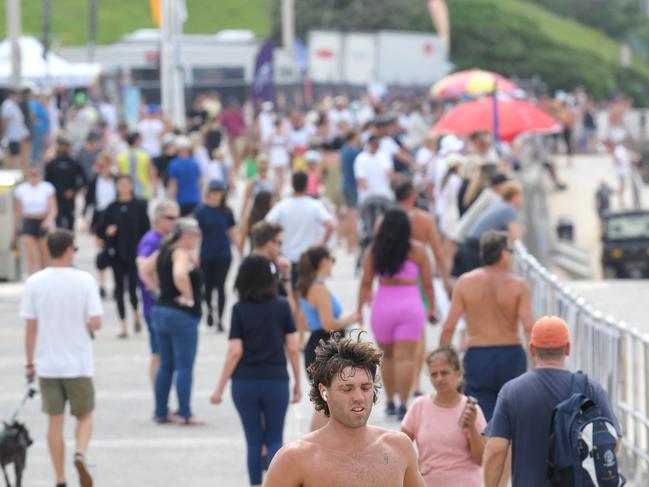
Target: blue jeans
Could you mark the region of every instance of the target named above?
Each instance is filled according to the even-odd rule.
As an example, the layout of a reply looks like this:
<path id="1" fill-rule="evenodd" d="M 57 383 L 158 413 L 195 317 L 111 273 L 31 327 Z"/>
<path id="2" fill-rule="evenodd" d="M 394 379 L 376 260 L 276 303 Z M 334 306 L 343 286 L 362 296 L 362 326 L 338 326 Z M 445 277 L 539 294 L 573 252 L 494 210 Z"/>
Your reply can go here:
<path id="1" fill-rule="evenodd" d="M 282 447 L 284 422 L 289 400 L 289 384 L 287 380 L 236 380 L 232 380 L 232 396 L 243 426 L 247 445 L 247 463 L 250 485 L 258 485 L 262 483 L 262 461 L 261 457 L 262 443 L 267 449 L 267 463 L 269 464 L 276 452 Z"/>
<path id="2" fill-rule="evenodd" d="M 179 407 L 179 415 L 184 418 L 192 417 L 190 402 L 193 374 L 193 367 L 197 350 L 199 317 L 174 308 L 163 306 L 154 306 L 152 314 L 153 320 L 157 333 L 160 361 L 160 367 L 156 377 L 155 390 L 155 418 L 165 418 L 169 415 L 168 400 L 174 373 L 176 374 L 176 389 Z"/>
<path id="3" fill-rule="evenodd" d="M 159 354 L 159 348 L 158 343 L 157 332 L 155 328 L 154 321 L 152 315 L 144 315 L 145 323 L 146 323 L 149 334 L 151 353 L 154 354 Z"/>

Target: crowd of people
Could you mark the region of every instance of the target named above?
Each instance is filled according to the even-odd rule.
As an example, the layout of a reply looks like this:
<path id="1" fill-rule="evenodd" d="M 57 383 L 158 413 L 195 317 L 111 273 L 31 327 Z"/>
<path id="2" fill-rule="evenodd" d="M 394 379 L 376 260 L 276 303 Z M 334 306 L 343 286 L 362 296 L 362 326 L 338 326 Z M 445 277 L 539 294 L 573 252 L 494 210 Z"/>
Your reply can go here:
<path id="1" fill-rule="evenodd" d="M 518 178 L 517 146 L 507 150 L 486 131 L 464 137 L 429 132 L 435 114 L 428 103 L 417 100 L 323 98 L 308 111 L 278 112 L 269 100 L 255 109 L 210 95 L 197 97 L 190 109 L 187 132 L 170 126 L 157 105 L 143 105 L 141 121 L 133 128 L 119 122 L 110 101 L 95 104 L 81 96 L 57 122 L 56 136 L 39 139 L 31 128 L 25 182 L 16 187 L 15 240 L 20 236 L 29 274 L 20 314 L 28 323 L 27 347 L 29 375 L 39 377 L 53 438 L 50 443 L 58 487 L 65 485 L 62 439 L 57 432 L 62 422 L 62 403 L 68 400 L 83 432 L 95 403 L 92 378 L 92 343 L 82 332 L 99 330 L 103 299 L 114 298 L 120 326 L 119 339 L 128 339 L 130 331 L 148 330 L 151 355 L 150 374 L 156 424 L 204 425 L 193 413 L 191 395 L 200 324 L 228 334 L 228 349 L 211 402 L 221 405 L 228 382 L 245 435 L 250 486 L 262 485 L 263 470 L 271 466 L 265 485 L 310 485 L 310 479 L 331 478 L 327 485 L 344 485 L 345 470 L 332 468 L 323 448 L 352 453 L 365 485 L 494 486 L 508 478 L 501 450 L 512 447 L 514 486 L 545 486 L 545 478 L 523 476 L 524 471 L 540 471 L 546 459 L 540 448 L 530 446 L 520 399 L 530 400 L 532 389 L 548 399 L 529 406 L 532 423 L 548 422 L 553 407 L 569 395 L 570 377 L 566 371 L 527 371 L 526 343 L 539 369 L 561 369 L 570 347 L 559 318 L 534 325 L 529 287 L 511 272 L 513 243 L 521 239 L 524 189 Z M 296 444 L 282 448 L 284 423 L 289 403 L 303 399 L 302 360 L 310 381 L 308 396 L 315 405 L 310 434 Z M 355 309 L 345 310 L 335 290 L 327 286 L 339 251 L 358 255 L 359 285 Z M 96 237 L 96 286 L 85 272 L 69 270 L 74 258 L 75 232 L 90 232 Z M 386 417 L 399 423 L 405 436 L 366 426 L 381 376 Z M 93 485 L 84 460 L 90 432 L 77 443 L 75 462 L 83 487 Z M 443 323 L 439 347 L 426 351 L 426 323 Z M 344 336 L 352 325 L 368 326 L 379 349 L 366 341 Z M 13 143 L 11 125 L 19 116 L 3 104 L 4 135 Z M 236 264 L 236 302 L 228 309 L 228 274 Z M 590 384 L 602 410 L 618 425 L 600 387 Z M 446 293 L 452 302 L 447 316 L 439 315 L 436 293 Z M 31 124 L 48 126 L 49 111 L 32 109 Z M 424 396 L 419 382 L 423 367 L 436 392 Z M 69 306 L 65 292 L 78 281 L 81 298 Z M 24 134 L 9 153 L 19 158 L 27 141 Z M 54 281 L 69 272 L 70 285 L 57 290 Z M 171 386 L 177 390 L 178 410 L 169 409 Z M 549 345 L 534 330 L 563 338 Z M 564 137 L 573 138 L 566 115 Z M 112 293 L 104 270 L 112 269 Z M 18 105 L 17 93 L 7 100 Z"/>

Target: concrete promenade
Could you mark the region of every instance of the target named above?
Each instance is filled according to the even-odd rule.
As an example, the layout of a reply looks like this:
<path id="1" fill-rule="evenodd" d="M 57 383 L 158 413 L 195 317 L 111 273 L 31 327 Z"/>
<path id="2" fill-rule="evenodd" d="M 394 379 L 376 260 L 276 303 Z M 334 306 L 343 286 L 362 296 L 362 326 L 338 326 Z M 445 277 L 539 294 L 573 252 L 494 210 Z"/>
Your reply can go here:
<path id="1" fill-rule="evenodd" d="M 196 416 L 209 422 L 206 426 L 191 427 L 171 425 L 157 425 L 152 422 L 153 399 L 148 377 L 149 346 L 147 332 L 119 341 L 115 302 L 108 300 L 104 302 L 104 328 L 97 334 L 95 342 L 97 406 L 95 417 L 95 429 L 89 452 L 89 459 L 95 473 L 97 487 L 165 486 L 205 487 L 210 486 L 244 487 L 248 485 L 243 431 L 228 389 L 222 406 L 211 406 L 209 399 L 221 371 L 227 344 L 227 334 L 218 334 L 201 323 L 198 356 L 196 361 L 193 394 L 193 406 Z M 0 418 L 8 420 L 25 391 L 24 372 L 24 324 L 17 316 L 23 285 L 18 283 L 1 283 L 0 288 L 0 369 Z M 45 440 L 47 419 L 40 411 L 40 397 L 26 403 L 19 418 L 28 425 L 35 443 L 29 450 L 24 486 L 29 487 L 54 486 L 54 478 Z M 357 279 L 353 276 L 354 258 L 338 251 L 338 259 L 330 285 L 343 303 L 345 311 L 354 309 L 357 292 Z M 305 396 L 299 404 L 290 406 L 286 417 L 285 442 L 295 439 L 308 431 L 313 410 L 306 396 L 306 377 L 303 373 Z M 68 486 L 76 485 L 76 472 L 72 467 L 74 421 L 71 417 L 66 424 Z M 91 270 L 94 252 L 91 237 L 79 236 L 81 250 L 78 255 L 79 267 Z M 371 423 L 397 429 L 397 421 L 386 421 L 381 403 L 375 407 Z M 231 290 L 237 266 L 233 263 L 229 276 Z M 429 349 L 437 338 L 437 330 L 429 335 Z M 431 390 L 430 384 L 421 377 L 426 390 Z M 230 292 L 229 305 L 234 304 L 235 298 Z M 172 392 L 171 405 L 176 403 Z"/>

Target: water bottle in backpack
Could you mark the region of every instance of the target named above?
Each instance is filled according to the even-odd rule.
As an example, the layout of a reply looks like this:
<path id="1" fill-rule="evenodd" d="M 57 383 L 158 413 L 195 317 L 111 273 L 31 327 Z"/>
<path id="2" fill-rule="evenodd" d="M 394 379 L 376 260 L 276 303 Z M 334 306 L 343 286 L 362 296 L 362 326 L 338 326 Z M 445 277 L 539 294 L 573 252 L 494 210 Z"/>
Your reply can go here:
<path id="1" fill-rule="evenodd" d="M 557 405 L 553 410 L 550 435 L 550 447 L 548 463 L 548 479 L 553 487 L 617 487 L 625 485 L 625 478 L 619 473 L 617 457 L 615 450 L 617 442 L 617 432 L 611 421 L 603 416 L 598 406 L 588 394 L 588 378 L 584 373 L 579 372 L 573 375 L 570 397 Z"/>

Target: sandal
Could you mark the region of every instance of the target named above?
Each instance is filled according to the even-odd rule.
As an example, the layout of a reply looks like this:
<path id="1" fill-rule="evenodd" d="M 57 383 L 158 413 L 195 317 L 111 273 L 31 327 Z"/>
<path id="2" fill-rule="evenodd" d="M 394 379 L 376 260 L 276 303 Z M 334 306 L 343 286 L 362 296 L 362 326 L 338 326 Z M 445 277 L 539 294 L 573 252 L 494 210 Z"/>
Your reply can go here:
<path id="1" fill-rule="evenodd" d="M 207 424 L 206 421 L 199 419 L 195 417 L 191 416 L 192 417 L 182 418 L 182 423 L 180 424 L 187 426 L 202 426 Z"/>
<path id="2" fill-rule="evenodd" d="M 173 416 L 168 416 L 163 418 L 159 417 L 154 417 L 153 420 L 156 423 L 161 425 L 168 424 L 178 424 L 183 421 L 182 420 L 182 419 L 176 417 L 172 415 Z"/>
<path id="3" fill-rule="evenodd" d="M 93 483 L 93 479 L 88 470 L 86 461 L 85 456 L 81 453 L 75 453 L 74 458 L 74 464 L 77 470 L 79 476 L 79 480 L 81 487 L 92 487 Z"/>

